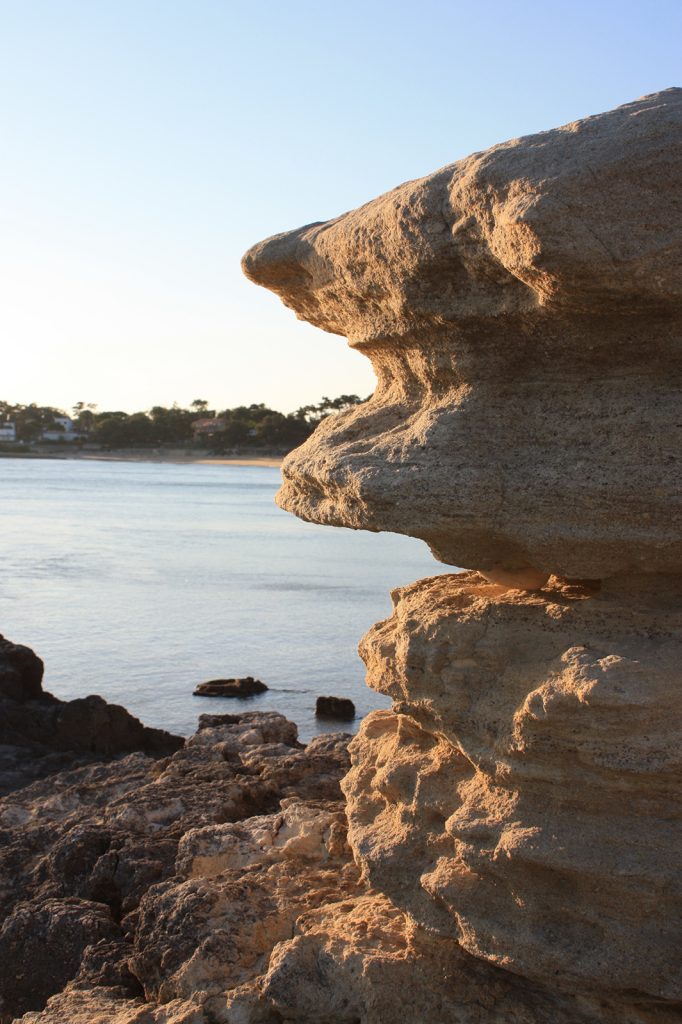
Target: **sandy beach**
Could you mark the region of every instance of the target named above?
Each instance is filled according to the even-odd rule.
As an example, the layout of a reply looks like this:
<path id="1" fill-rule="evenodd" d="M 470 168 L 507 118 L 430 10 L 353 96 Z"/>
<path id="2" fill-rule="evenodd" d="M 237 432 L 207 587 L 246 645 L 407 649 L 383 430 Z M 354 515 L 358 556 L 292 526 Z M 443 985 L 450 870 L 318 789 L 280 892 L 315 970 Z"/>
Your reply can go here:
<path id="1" fill-rule="evenodd" d="M 214 458 L 195 460 L 188 460 L 197 462 L 201 464 L 226 465 L 261 466 L 274 467 L 280 467 L 283 461 L 283 457 L 256 457 L 250 458 L 247 457 L 243 458 Z"/>
<path id="2" fill-rule="evenodd" d="M 284 456 L 251 455 L 223 457 L 211 457 L 208 453 L 171 450 L 164 451 L 157 450 L 143 451 L 133 451 L 123 450 L 102 452 L 88 451 L 71 452 L 62 450 L 58 451 L 41 450 L 25 451 L 1 451 L 0 457 L 14 458 L 87 460 L 103 461 L 214 465 L 280 467 L 283 461 Z"/>

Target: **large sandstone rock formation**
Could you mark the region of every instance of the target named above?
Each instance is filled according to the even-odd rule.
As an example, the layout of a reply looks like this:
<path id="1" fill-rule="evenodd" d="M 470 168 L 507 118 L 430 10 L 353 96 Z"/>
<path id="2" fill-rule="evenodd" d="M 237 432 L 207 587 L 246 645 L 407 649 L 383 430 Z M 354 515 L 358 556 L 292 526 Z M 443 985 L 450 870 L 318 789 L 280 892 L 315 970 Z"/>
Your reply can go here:
<path id="1" fill-rule="evenodd" d="M 431 979 L 441 1000 L 414 1017 L 424 1021 L 673 1021 L 682 1017 L 681 740 L 682 584 L 682 90 L 670 90 L 563 128 L 501 145 L 397 189 L 349 214 L 267 240 L 245 255 L 246 275 L 276 292 L 303 319 L 347 338 L 373 361 L 379 383 L 368 403 L 328 420 L 285 462 L 281 506 L 313 522 L 405 533 L 425 540 L 439 559 L 475 571 L 421 581 L 396 594 L 394 616 L 371 631 L 361 646 L 370 685 L 394 697 L 394 710 L 370 714 L 352 748 L 353 767 L 345 781 L 352 852 L 373 895 L 353 906 L 350 933 L 378 934 L 377 920 L 403 914 L 401 992 L 434 956 L 449 966 Z M 381 941 L 343 973 L 358 947 L 327 908 L 272 962 L 265 991 L 277 994 L 277 971 L 304 973 L 306 995 L 273 998 L 284 1020 L 320 1019 L 338 1022 L 394 1019 L 389 994 L 368 1001 L 364 985 Z M 304 967 L 321 952 L 343 975 L 348 1009 L 329 1006 L 324 979 Z M 499 978 L 514 979 L 515 1003 Z"/>
<path id="2" fill-rule="evenodd" d="M 502 144 L 393 191 L 337 219 L 272 238 L 254 247 L 243 259 L 247 275 L 278 293 L 301 318 L 343 336 L 372 360 L 379 383 L 370 402 L 328 420 L 285 462 L 281 506 L 314 522 L 404 533 L 425 539 L 443 562 L 485 571 L 533 567 L 539 572 L 598 578 L 621 571 L 682 571 L 682 543 L 678 520 L 682 482 L 679 471 L 682 289 L 682 208 L 682 90 L 675 89 L 551 132 Z"/>
<path id="3" fill-rule="evenodd" d="M 682 92 L 670 91 L 584 122 L 478 154 L 331 222 L 264 242 L 246 257 L 246 271 L 319 327 L 345 334 L 373 359 L 380 381 L 368 404 L 326 421 L 286 465 L 281 503 L 307 519 L 422 536 L 442 559 L 473 570 L 420 581 L 394 594 L 394 613 L 361 642 L 370 684 L 393 697 L 394 709 L 368 715 L 347 759 L 347 736 L 319 737 L 303 749 L 294 726 L 278 715 L 207 716 L 186 746 L 161 761 L 140 753 L 37 780 L 0 800 L 0 1024 L 19 1018 L 26 1024 L 384 1024 L 407 1018 L 423 1024 L 681 1024 L 680 943 L 682 571 L 679 458 L 680 402 L 680 295 L 679 174 Z M 35 700 L 34 665 L 22 655 L 7 686 L 15 703 Z"/>

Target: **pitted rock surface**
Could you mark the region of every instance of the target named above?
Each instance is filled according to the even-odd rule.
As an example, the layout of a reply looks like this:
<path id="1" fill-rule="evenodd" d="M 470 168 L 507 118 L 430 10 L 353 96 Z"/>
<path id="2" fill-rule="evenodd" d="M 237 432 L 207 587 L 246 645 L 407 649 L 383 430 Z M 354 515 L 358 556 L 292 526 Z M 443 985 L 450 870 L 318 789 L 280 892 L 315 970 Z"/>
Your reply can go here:
<path id="1" fill-rule="evenodd" d="M 394 594 L 395 615 L 372 629 L 361 644 L 370 685 L 394 698 L 396 712 L 382 711 L 369 715 L 352 747 L 354 767 L 345 782 L 353 848 L 370 882 L 424 925 L 457 939 L 470 952 L 541 982 L 549 977 L 564 988 L 624 993 L 630 989 L 676 1003 L 682 995 L 682 975 L 677 951 L 682 919 L 682 888 L 678 868 L 682 839 L 682 754 L 679 737 L 680 667 L 682 660 L 682 592 L 665 577 L 642 593 L 615 579 L 600 592 L 554 580 L 539 593 L 527 594 L 492 585 L 474 572 L 423 580 Z"/>
<path id="2" fill-rule="evenodd" d="M 277 293 L 302 319 L 345 337 L 372 360 L 379 383 L 367 403 L 325 421 L 284 464 L 280 505 L 312 522 L 408 534 L 425 540 L 440 561 L 476 571 L 421 581 L 394 594 L 394 616 L 373 628 L 361 644 L 370 685 L 394 698 L 393 710 L 369 715 L 351 746 L 353 768 L 344 781 L 351 848 L 373 900 L 353 903 L 352 919 L 369 932 L 384 899 L 418 937 L 403 954 L 413 979 L 447 961 L 432 988 L 439 1001 L 401 1010 L 386 995 L 381 1007 L 391 1020 L 404 1012 L 428 1023 L 514 1021 L 668 1022 L 682 1019 L 681 785 L 682 545 L 682 89 L 671 89 L 559 129 L 495 146 L 386 194 L 345 215 L 268 239 L 244 256 L 246 275 Z M 353 964 L 357 937 L 344 939 L 329 907 L 309 918 L 310 948 L 302 932 L 283 953 L 282 982 L 273 957 L 265 989 L 285 1016 L 290 1003 L 306 1021 L 321 993 L 336 984 L 347 1000 L 326 1011 L 334 1022 L 382 1020 L 366 993 L 375 951 Z M 527 1003 L 506 1005 L 499 977 L 515 980 Z M 449 942 L 465 957 L 458 967 L 443 952 Z M 382 963 L 396 958 L 388 937 Z M 483 971 L 469 987 L 472 961 Z M 291 982 L 298 965 L 301 998 Z"/>
<path id="3" fill-rule="evenodd" d="M 672 89 L 562 128 L 499 145 L 400 187 L 348 214 L 261 242 L 243 258 L 246 275 L 277 293 L 301 318 L 347 339 L 372 360 L 379 383 L 368 403 L 324 421 L 308 441 L 285 460 L 279 504 L 307 520 L 354 528 L 395 531 L 424 539 L 442 562 L 493 573 L 533 570 L 540 584 L 549 574 L 598 578 L 626 571 L 681 573 L 682 425 L 679 414 L 682 361 L 682 89 Z"/>
<path id="4" fill-rule="evenodd" d="M 189 992 L 187 977 L 199 977 L 197 944 L 227 985 L 227 952 L 220 953 L 216 921 L 224 919 L 231 929 L 257 917 L 251 942 L 262 945 L 261 957 L 290 929 L 298 904 L 280 896 L 282 923 L 259 940 L 257 933 L 268 902 L 276 906 L 275 877 L 271 888 L 267 871 L 241 883 L 247 861 L 234 852 L 275 848 L 285 865 L 284 893 L 297 887 L 301 906 L 314 905 L 330 887 L 339 893 L 336 869 L 354 872 L 345 842 L 345 824 L 339 782 L 349 765 L 346 749 L 350 737 L 343 734 L 322 735 L 304 747 L 297 740 L 296 726 L 275 712 L 220 716 L 229 720 L 201 730 L 174 756 L 158 760 L 141 753 L 56 774 L 0 799 L 0 1021 L 5 1024 L 26 1011 L 41 1011 L 49 997 L 57 994 L 62 1007 L 65 985 L 79 1006 L 87 989 L 105 990 L 125 1019 L 144 994 L 167 1001 L 170 991 Z M 320 845 L 332 867 L 322 867 L 319 881 L 312 868 Z M 221 873 L 231 856 L 234 862 L 229 886 Z M 174 979 L 181 967 L 184 987 Z M 261 899 L 261 915 L 256 914 L 256 896 Z M 67 1021 L 71 1011 L 59 1010 Z"/>

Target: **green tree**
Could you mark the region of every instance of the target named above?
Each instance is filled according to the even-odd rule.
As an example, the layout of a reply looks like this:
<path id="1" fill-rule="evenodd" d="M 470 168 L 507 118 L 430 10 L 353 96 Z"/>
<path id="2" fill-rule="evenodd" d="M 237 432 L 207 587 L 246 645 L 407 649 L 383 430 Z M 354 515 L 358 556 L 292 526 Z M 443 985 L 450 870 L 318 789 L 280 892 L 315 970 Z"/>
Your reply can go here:
<path id="1" fill-rule="evenodd" d="M 198 416 L 205 416 L 214 415 L 214 412 L 207 412 L 209 403 L 205 400 L 196 399 L 191 402 L 190 407 Z"/>
<path id="2" fill-rule="evenodd" d="M 195 418 L 192 412 L 181 408 L 175 403 L 171 408 L 156 406 L 151 409 L 149 413 L 153 426 L 153 432 L 154 440 L 158 443 L 175 443 L 189 441 L 192 437 L 192 422 Z"/>
<path id="3" fill-rule="evenodd" d="M 97 403 L 91 403 L 77 402 L 72 409 L 72 417 L 78 430 L 84 433 L 89 433 L 93 428 L 97 419 L 96 411 L 97 407 Z"/>
<path id="4" fill-rule="evenodd" d="M 148 416 L 141 412 L 129 416 L 124 413 L 117 413 L 105 414 L 97 423 L 93 431 L 93 439 L 108 447 L 120 448 L 148 445 L 154 443 L 153 426 Z"/>

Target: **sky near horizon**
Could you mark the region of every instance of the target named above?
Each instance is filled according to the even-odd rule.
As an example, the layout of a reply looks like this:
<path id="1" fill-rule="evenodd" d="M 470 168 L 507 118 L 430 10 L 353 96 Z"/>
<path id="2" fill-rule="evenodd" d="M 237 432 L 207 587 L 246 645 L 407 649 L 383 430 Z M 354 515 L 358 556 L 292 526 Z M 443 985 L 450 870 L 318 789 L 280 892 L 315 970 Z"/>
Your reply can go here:
<path id="1" fill-rule="evenodd" d="M 400 183 L 508 138 L 545 130 L 680 83 L 682 4 L 677 0 L 638 2 L 451 2 L 264 0 L 248 4 L 221 0 L 0 0 L 0 332 L 4 355 L 0 399 L 70 407 L 78 401 L 129 411 L 201 398 L 219 408 L 262 401 L 284 411 L 340 393 L 368 394 L 374 386 L 370 364 L 339 339 L 299 322 L 274 296 L 250 284 L 239 271 L 241 253 L 260 238 L 349 210 Z"/>

